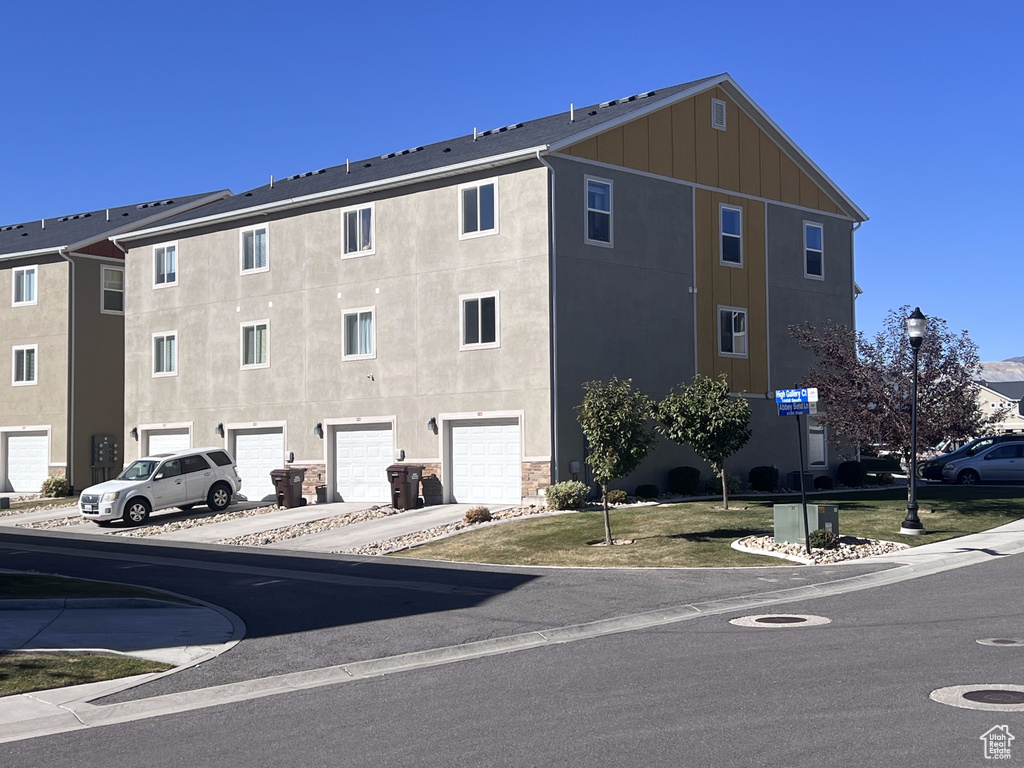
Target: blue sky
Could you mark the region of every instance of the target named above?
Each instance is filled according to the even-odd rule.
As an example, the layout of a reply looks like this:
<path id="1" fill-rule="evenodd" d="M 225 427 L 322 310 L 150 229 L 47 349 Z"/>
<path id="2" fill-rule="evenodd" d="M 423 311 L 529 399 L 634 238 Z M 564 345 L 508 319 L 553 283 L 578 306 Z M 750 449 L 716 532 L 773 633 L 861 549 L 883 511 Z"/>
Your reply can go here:
<path id="1" fill-rule="evenodd" d="M 0 225 L 224 188 L 239 192 L 277 178 L 518 121 L 726 71 L 871 218 L 857 233 L 858 325 L 869 334 L 879 328 L 888 309 L 908 303 L 970 332 L 987 362 L 1024 354 L 1016 319 L 1024 280 L 1021 238 L 1015 229 L 1024 205 L 1024 77 L 1020 63 L 1024 2 L 763 2 L 545 2 L 333 3 L 322 0 L 145 3 L 112 1 L 92 4 L 38 0 L 5 8 L 0 78 L 6 105 L 0 127 Z"/>

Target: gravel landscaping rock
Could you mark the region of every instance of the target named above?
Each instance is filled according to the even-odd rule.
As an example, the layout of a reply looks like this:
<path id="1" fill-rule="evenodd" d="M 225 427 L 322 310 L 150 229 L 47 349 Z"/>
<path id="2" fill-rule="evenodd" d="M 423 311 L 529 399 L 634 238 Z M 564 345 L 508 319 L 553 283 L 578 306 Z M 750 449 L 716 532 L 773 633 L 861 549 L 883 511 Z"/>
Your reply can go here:
<path id="1" fill-rule="evenodd" d="M 216 514 L 209 514 L 177 520 L 157 525 L 148 525 L 144 527 L 133 528 L 117 531 L 115 535 L 125 537 L 150 537 L 172 532 L 200 527 L 226 521 L 262 515 L 282 509 L 274 504 L 260 507 L 230 510 Z"/>
<path id="2" fill-rule="evenodd" d="M 216 543 L 221 544 L 248 546 L 262 546 L 299 537 L 331 530 L 364 521 L 396 514 L 400 512 L 389 505 L 379 506 L 375 505 L 365 510 L 335 516 L 242 536 L 221 540 Z"/>
<path id="3" fill-rule="evenodd" d="M 838 548 L 831 550 L 812 548 L 810 559 L 803 545 L 775 541 L 772 536 L 754 536 L 741 539 L 734 543 L 734 548 L 753 553 L 781 557 L 809 564 L 826 564 L 858 559 L 909 549 L 907 544 L 889 541 L 865 539 L 847 536 L 840 536 Z"/>
<path id="4" fill-rule="evenodd" d="M 4 517 L 50 510 L 63 509 L 71 509 L 77 507 L 77 502 L 63 503 L 56 501 L 54 503 L 26 508 L 8 509 L 0 510 L 0 517 Z M 26 497 L 12 498 L 10 502 L 30 501 L 39 498 L 37 495 L 33 497 Z"/>

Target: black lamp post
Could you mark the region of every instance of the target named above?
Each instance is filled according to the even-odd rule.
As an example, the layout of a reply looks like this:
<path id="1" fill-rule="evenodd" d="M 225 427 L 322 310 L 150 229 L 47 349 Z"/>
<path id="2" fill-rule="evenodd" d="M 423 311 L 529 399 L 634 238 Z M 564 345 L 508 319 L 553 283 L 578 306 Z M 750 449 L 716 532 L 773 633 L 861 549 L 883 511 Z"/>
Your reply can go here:
<path id="1" fill-rule="evenodd" d="M 925 529 L 918 516 L 918 507 L 916 495 L 917 457 L 917 418 L 918 356 L 928 324 L 919 307 L 906 320 L 907 330 L 913 354 L 913 368 L 911 418 L 911 455 L 909 477 L 909 492 L 906 517 L 901 525 L 900 533 L 906 535 L 924 535 Z"/>

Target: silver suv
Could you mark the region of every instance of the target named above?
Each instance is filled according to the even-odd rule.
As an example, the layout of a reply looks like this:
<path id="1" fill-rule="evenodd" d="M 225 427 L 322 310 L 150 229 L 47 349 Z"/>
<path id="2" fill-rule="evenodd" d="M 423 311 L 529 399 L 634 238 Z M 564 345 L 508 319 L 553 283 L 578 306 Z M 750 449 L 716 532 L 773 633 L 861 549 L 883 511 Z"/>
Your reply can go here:
<path id="1" fill-rule="evenodd" d="M 138 525 L 144 522 L 153 511 L 170 508 L 190 509 L 194 505 L 204 503 L 212 510 L 221 511 L 231 504 L 233 495 L 241 489 L 241 482 L 234 461 L 226 451 L 220 448 L 199 448 L 141 458 L 125 468 L 117 478 L 85 489 L 80 496 L 79 509 L 83 517 L 102 525 L 121 518 L 129 525 Z"/>

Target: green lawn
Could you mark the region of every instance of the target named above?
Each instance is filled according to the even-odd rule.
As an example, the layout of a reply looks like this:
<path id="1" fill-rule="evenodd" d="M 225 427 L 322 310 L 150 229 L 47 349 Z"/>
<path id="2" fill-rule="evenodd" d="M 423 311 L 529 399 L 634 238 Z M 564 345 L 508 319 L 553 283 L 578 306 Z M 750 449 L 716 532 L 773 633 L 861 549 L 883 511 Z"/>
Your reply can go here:
<path id="1" fill-rule="evenodd" d="M 721 510 L 720 502 L 698 501 L 657 506 L 616 509 L 611 512 L 612 535 L 617 539 L 633 539 L 636 543 L 612 548 L 588 546 L 588 542 L 603 540 L 603 519 L 600 511 L 524 520 L 479 529 L 395 554 L 407 557 L 502 564 L 628 567 L 693 567 L 786 565 L 784 560 L 738 552 L 729 547 L 734 540 L 748 535 L 772 535 L 774 503 L 800 503 L 797 495 L 779 497 L 731 498 L 729 511 Z M 986 530 L 1024 517 L 1024 489 L 1017 487 L 973 487 L 928 485 L 919 488 L 920 517 L 928 533 L 923 536 L 900 536 L 898 531 L 906 510 L 906 488 L 836 494 L 821 493 L 809 496 L 809 503 L 839 505 L 840 534 L 902 542 L 915 546 Z"/>
<path id="2" fill-rule="evenodd" d="M 157 672 L 169 669 L 170 665 L 137 658 L 102 654 L 57 652 L 53 653 L 24 653 L 16 652 L 0 652 L 0 696 L 5 696 L 119 678 L 151 672 Z"/>

